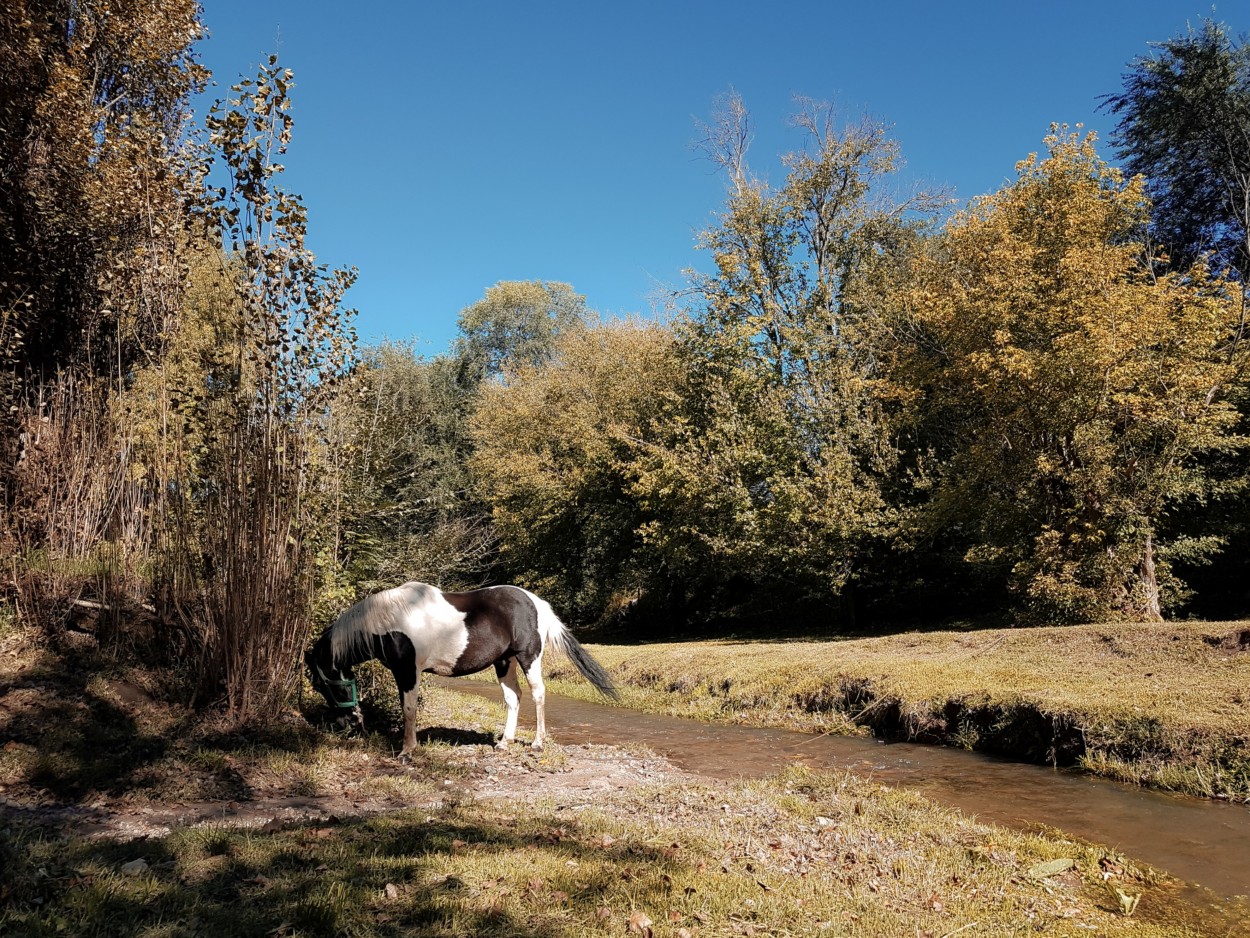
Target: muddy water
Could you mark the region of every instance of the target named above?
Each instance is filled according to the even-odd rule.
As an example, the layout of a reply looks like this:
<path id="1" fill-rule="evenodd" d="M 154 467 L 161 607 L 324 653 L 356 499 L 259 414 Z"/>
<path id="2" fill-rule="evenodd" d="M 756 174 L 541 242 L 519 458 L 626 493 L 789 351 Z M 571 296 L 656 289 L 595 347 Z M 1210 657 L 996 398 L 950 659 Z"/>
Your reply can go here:
<path id="1" fill-rule="evenodd" d="M 818 769 L 846 769 L 889 785 L 906 787 L 983 819 L 1018 828 L 1039 825 L 1057 828 L 1079 838 L 1105 844 L 1226 897 L 1250 893 L 1250 807 L 1172 796 L 1088 777 L 1073 772 L 1006 761 L 953 749 L 904 743 L 884 744 L 870 739 L 812 735 L 781 730 L 702 724 L 694 720 L 656 715 L 548 695 L 547 720 L 552 737 L 564 743 L 643 744 L 689 772 L 715 778 L 759 777 L 774 773 L 788 763 L 801 762 Z M 441 687 L 498 699 L 498 687 L 466 681 L 438 680 Z M 532 703 L 521 716 L 533 726 Z"/>

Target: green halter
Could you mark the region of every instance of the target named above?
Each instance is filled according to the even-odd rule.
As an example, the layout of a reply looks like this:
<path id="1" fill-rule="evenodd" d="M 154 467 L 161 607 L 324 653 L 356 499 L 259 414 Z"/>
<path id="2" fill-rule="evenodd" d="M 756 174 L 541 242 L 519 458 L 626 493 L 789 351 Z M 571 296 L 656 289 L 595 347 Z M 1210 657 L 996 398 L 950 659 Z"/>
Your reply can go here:
<path id="1" fill-rule="evenodd" d="M 359 700 L 357 683 L 355 679 L 342 680 L 329 678 L 319 666 L 315 664 L 314 668 L 321 682 L 330 688 L 340 688 L 345 687 L 349 689 L 347 700 L 338 700 L 338 694 L 331 690 L 329 694 L 335 707 L 346 709 L 353 709 L 358 706 Z"/>

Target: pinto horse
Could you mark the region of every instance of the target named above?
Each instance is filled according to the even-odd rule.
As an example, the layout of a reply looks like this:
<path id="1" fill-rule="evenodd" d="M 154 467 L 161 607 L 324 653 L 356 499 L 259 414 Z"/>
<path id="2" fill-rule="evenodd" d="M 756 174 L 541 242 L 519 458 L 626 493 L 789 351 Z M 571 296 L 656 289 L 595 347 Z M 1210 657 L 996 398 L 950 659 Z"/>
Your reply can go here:
<path id="1" fill-rule="evenodd" d="M 577 669 L 596 689 L 615 700 L 617 693 L 609 675 L 571 634 L 546 601 L 517 586 L 500 586 L 449 594 L 427 584 L 412 582 L 368 596 L 346 610 L 328 627 L 305 657 L 313 686 L 334 709 L 347 710 L 357 726 L 363 726 L 353 666 L 377 658 L 394 674 L 402 705 L 404 724 L 402 757 L 407 757 L 415 747 L 420 674 L 427 672 L 449 676 L 464 676 L 494 665 L 507 710 L 505 725 L 497 748 L 504 749 L 515 739 L 520 703 L 518 667 L 524 672 L 535 703 L 537 727 L 532 748 L 541 750 L 546 740 L 542 659 L 548 646 L 566 655 Z"/>

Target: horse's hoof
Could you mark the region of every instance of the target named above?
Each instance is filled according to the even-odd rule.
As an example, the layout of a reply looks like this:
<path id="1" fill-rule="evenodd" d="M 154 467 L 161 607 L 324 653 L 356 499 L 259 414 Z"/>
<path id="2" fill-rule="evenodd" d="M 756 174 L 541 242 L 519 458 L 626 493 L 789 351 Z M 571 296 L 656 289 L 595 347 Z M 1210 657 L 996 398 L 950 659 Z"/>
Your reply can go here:
<path id="1" fill-rule="evenodd" d="M 411 750 L 403 750 L 397 757 L 399 762 L 403 764 L 410 764 L 413 759 Z"/>
<path id="2" fill-rule="evenodd" d="M 504 751 L 508 749 L 510 740 L 502 739 L 497 742 L 494 748 L 500 751 Z"/>
<path id="3" fill-rule="evenodd" d="M 544 747 L 544 742 L 537 740 L 535 740 L 532 745 L 532 750 L 537 752 L 541 752 Z"/>

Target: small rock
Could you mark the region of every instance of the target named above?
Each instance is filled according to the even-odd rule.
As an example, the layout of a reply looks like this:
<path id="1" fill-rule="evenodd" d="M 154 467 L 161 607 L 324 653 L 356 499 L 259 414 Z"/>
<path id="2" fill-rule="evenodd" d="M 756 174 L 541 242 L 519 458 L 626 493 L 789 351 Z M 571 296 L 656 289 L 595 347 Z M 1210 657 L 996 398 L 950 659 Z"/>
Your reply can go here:
<path id="1" fill-rule="evenodd" d="M 130 876 L 138 876 L 146 873 L 149 869 L 149 865 L 145 859 L 139 858 L 128 862 L 122 865 L 120 869 L 123 874 Z"/>

